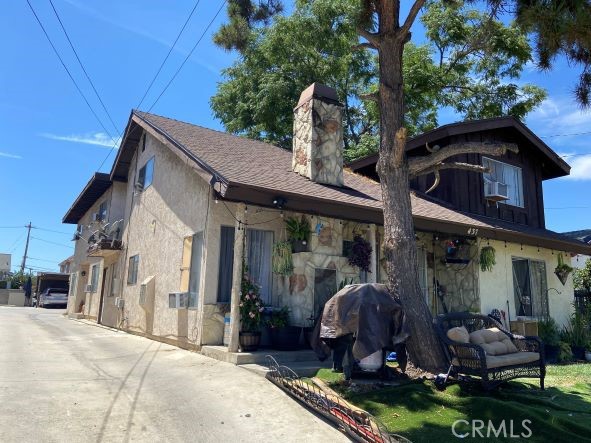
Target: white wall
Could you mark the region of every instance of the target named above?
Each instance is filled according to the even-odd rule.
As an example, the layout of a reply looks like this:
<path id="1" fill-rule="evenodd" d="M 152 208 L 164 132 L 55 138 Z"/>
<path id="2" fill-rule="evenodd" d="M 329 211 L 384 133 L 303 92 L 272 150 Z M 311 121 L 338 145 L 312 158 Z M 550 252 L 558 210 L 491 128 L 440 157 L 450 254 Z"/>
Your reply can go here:
<path id="1" fill-rule="evenodd" d="M 488 315 L 494 308 L 507 311 L 507 299 L 509 303 L 511 320 L 516 320 L 516 310 L 512 272 L 512 257 L 525 258 L 544 261 L 546 265 L 547 281 L 548 288 L 554 288 L 561 292 L 560 294 L 553 290 L 548 290 L 549 313 L 560 325 L 566 323 L 569 316 L 573 311 L 574 291 L 572 283 L 572 273 L 568 278 L 567 284 L 563 286 L 554 273 L 557 262 L 558 252 L 542 248 L 532 246 L 507 243 L 500 241 L 490 241 L 490 245 L 496 249 L 496 264 L 491 272 L 479 271 L 481 307 L 481 312 Z M 566 263 L 570 262 L 570 255 L 562 253 Z M 481 246 L 487 245 L 483 239 Z"/>

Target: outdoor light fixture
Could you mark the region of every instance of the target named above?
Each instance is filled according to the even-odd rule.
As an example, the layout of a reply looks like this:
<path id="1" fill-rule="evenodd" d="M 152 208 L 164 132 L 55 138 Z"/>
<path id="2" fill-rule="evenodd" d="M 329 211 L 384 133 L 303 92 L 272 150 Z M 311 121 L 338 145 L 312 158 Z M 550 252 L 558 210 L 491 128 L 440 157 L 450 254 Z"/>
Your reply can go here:
<path id="1" fill-rule="evenodd" d="M 273 198 L 273 206 L 274 206 L 279 209 L 283 209 L 283 208 L 287 202 L 288 201 L 284 198 L 280 196 Z"/>

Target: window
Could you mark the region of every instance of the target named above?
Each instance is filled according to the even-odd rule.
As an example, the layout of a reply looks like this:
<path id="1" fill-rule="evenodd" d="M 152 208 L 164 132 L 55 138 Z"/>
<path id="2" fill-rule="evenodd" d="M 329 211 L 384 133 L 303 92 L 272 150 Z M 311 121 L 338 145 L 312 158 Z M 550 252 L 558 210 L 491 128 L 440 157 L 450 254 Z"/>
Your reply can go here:
<path id="1" fill-rule="evenodd" d="M 118 280 L 117 277 L 117 264 L 113 264 L 112 268 L 111 269 L 110 290 L 107 295 L 108 296 L 114 296 L 117 290 L 116 285 Z"/>
<path id="2" fill-rule="evenodd" d="M 269 231 L 250 229 L 246 230 L 247 260 L 248 274 L 251 281 L 260 287 L 260 296 L 264 304 L 271 304 L 272 286 L 272 258 L 273 232 Z"/>
<path id="3" fill-rule="evenodd" d="M 129 258 L 129 260 L 127 283 L 129 285 L 133 285 L 137 283 L 138 274 L 139 260 L 139 255 L 135 255 Z"/>
<path id="4" fill-rule="evenodd" d="M 220 255 L 218 275 L 218 288 L 217 301 L 220 303 L 229 303 L 231 296 L 233 269 L 233 263 L 235 230 L 234 227 L 222 226 L 221 228 Z"/>
<path id="5" fill-rule="evenodd" d="M 521 316 L 539 318 L 546 318 L 549 314 L 547 294 L 547 283 L 545 262 L 513 257 L 512 264 L 516 315 Z"/>
<path id="6" fill-rule="evenodd" d="M 197 305 L 200 287 L 202 258 L 203 254 L 203 249 L 204 237 L 203 232 L 199 232 L 193 235 L 192 242 L 191 258 L 189 276 L 189 291 L 188 307 L 193 308 L 197 307 Z"/>
<path id="7" fill-rule="evenodd" d="M 97 291 L 98 287 L 98 281 L 99 265 L 93 265 L 91 271 L 91 292 L 93 293 Z"/>
<path id="8" fill-rule="evenodd" d="M 143 191 L 151 185 L 153 181 L 154 161 L 154 157 L 151 157 L 146 163 L 143 167 L 139 170 L 137 183 L 140 185 Z"/>
<path id="9" fill-rule="evenodd" d="M 519 207 L 524 207 L 522 169 L 505 163 L 483 157 L 483 166 L 489 168 L 490 172 L 483 174 L 484 180 L 490 182 L 499 182 L 507 185 L 508 199 L 502 202 L 503 203 Z"/>
<path id="10" fill-rule="evenodd" d="M 100 204 L 98 212 L 98 219 L 101 221 L 105 221 L 107 218 L 107 214 L 108 206 L 107 201 L 105 201 Z"/>

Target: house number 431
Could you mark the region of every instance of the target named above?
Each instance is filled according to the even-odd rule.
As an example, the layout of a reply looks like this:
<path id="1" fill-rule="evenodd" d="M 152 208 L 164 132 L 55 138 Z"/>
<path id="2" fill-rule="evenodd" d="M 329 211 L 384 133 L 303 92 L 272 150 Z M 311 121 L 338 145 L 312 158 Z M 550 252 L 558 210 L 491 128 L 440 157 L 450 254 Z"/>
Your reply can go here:
<path id="1" fill-rule="evenodd" d="M 468 228 L 467 233 L 469 235 L 476 236 L 478 233 L 479 229 L 477 228 Z"/>

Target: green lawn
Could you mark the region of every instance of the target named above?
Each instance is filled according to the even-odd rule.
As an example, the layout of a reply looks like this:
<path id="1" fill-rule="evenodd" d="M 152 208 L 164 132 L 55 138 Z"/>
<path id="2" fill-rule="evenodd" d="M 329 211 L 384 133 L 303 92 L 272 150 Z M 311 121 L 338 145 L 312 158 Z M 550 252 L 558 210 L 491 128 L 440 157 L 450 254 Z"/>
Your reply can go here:
<path id="1" fill-rule="evenodd" d="M 563 366 L 553 365 L 547 367 L 546 390 L 541 392 L 535 379 L 521 379 L 504 385 L 489 395 L 476 386 L 461 386 L 452 383 L 444 392 L 437 391 L 431 381 L 413 381 L 399 386 L 387 387 L 363 393 L 355 392 L 339 383 L 342 375 L 333 373 L 328 370 L 321 370 L 317 375 L 343 394 L 345 398 L 379 418 L 391 432 L 404 436 L 416 443 L 472 441 L 506 442 L 519 440 L 509 436 L 512 419 L 514 435 L 528 434 L 528 430 L 522 426 L 523 420 L 531 420 L 525 424 L 531 431 L 529 438 L 520 440 L 530 442 L 573 443 L 591 441 L 591 364 L 575 364 Z M 471 434 L 462 440 L 452 434 L 451 426 L 457 420 L 483 420 L 482 437 L 476 433 L 474 439 Z M 473 431 L 464 422 L 455 427 L 458 435 Z M 504 419 L 506 428 L 506 439 L 500 427 Z M 489 419 L 493 427 L 486 439 Z M 500 433 L 497 439 L 494 435 L 495 430 Z"/>

